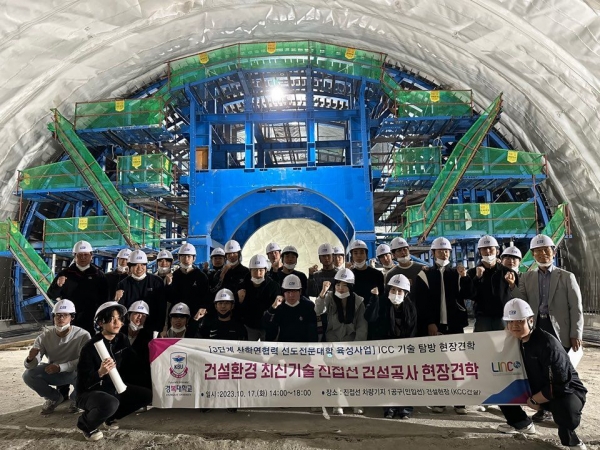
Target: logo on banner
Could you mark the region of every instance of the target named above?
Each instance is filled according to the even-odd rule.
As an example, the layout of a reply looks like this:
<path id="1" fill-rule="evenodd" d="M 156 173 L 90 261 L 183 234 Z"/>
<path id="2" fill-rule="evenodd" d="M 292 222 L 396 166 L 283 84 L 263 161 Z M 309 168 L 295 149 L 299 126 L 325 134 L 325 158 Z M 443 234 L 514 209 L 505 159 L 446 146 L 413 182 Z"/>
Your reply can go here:
<path id="1" fill-rule="evenodd" d="M 182 378 L 186 376 L 188 372 L 187 361 L 187 354 L 183 352 L 174 352 L 176 353 L 171 353 L 170 358 L 171 365 L 170 370 L 170 374 L 175 378 Z"/>
<path id="2" fill-rule="evenodd" d="M 522 365 L 520 361 L 500 361 L 496 362 L 492 362 L 491 365 L 493 373 L 498 374 L 502 374 L 509 373 L 518 372 Z"/>

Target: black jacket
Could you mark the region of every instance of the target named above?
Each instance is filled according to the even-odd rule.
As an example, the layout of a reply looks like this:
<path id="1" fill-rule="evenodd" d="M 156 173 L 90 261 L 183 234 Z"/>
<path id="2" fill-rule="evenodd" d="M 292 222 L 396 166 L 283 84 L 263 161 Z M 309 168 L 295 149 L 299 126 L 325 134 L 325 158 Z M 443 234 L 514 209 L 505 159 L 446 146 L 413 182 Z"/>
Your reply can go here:
<path id="1" fill-rule="evenodd" d="M 151 379 L 149 348 L 149 344 L 153 337 L 152 331 L 145 327 L 139 331 L 137 337 L 131 345 L 130 343 L 131 351 L 126 358 L 122 360 L 120 374 L 124 382 L 149 388 L 152 386 Z M 122 327 L 120 331 L 129 342 L 128 333 L 128 324 Z"/>
<path id="2" fill-rule="evenodd" d="M 228 340 L 245 341 L 248 339 L 247 331 L 244 325 L 234 319 L 227 321 L 222 321 L 215 317 L 205 317 L 201 323 L 196 337 L 203 339 Z"/>
<path id="3" fill-rule="evenodd" d="M 284 279 L 289 275 L 294 275 L 298 276 L 301 282 L 302 288 L 302 296 L 307 298 L 308 294 L 308 280 L 306 275 L 302 272 L 295 270 L 288 274 L 284 273 L 282 268 L 275 272 L 271 271 L 268 273 L 269 277 L 275 281 L 281 287 Z"/>
<path id="4" fill-rule="evenodd" d="M 263 325 L 266 331 L 266 341 L 273 341 L 276 339 L 280 342 L 317 342 L 318 338 L 317 329 L 317 320 L 314 303 L 305 297 L 301 297 L 297 306 L 291 307 L 284 302 L 275 309 L 271 307 L 264 313 L 263 320 Z"/>
<path id="5" fill-rule="evenodd" d="M 128 276 L 128 272 L 120 272 L 116 270 L 111 271 L 105 274 L 107 280 L 108 286 L 108 293 L 110 301 L 114 300 L 117 289 L 118 284 Z"/>
<path id="6" fill-rule="evenodd" d="M 396 310 L 388 298 L 387 299 L 387 292 L 380 296 L 372 294 L 367 304 L 364 316 L 368 323 L 368 340 L 394 339 L 415 337 L 417 329 L 417 314 L 416 307 L 407 295 L 403 301 Z M 395 333 L 397 328 L 400 333 Z"/>
<path id="7" fill-rule="evenodd" d="M 240 304 L 237 292 L 233 293 L 236 299 L 236 306 L 234 310 L 235 316 L 240 319 L 242 323 L 250 328 L 256 329 L 260 329 L 262 325 L 262 318 L 265 312 L 274 302 L 276 297 L 281 294 L 280 285 L 266 276 L 265 281 L 258 286 L 253 285 L 249 275 L 240 288 L 245 289 L 246 293 L 244 301 Z"/>
<path id="8" fill-rule="evenodd" d="M 185 303 L 190 309 L 192 317 L 197 313 L 200 308 L 205 308 L 209 310 L 213 310 L 209 289 L 208 276 L 200 269 L 195 266 L 192 271 L 185 273 L 180 269 L 173 272 L 173 279 L 171 284 L 167 289 L 168 301 L 172 306 L 180 302 Z"/>
<path id="9" fill-rule="evenodd" d="M 121 281 L 118 286 L 118 290 L 123 290 L 124 294 L 119 302 L 129 308 L 134 301 L 143 300 L 148 304 L 150 313 L 144 326 L 152 331 L 162 331 L 166 320 L 166 292 L 163 280 L 158 276 L 151 274 L 147 274 L 145 278 L 139 281 L 130 276 Z"/>
<path id="10" fill-rule="evenodd" d="M 494 266 L 487 268 L 480 264 L 485 270 L 481 278 L 477 278 L 476 273 L 476 268 L 472 268 L 467 271 L 467 275 L 473 280 L 474 295 L 470 298 L 475 302 L 475 307 L 476 315 L 497 318 L 501 318 L 503 315 L 504 306 L 511 298 L 509 286 L 505 279 L 506 274 L 509 272 L 515 273 L 515 282 L 518 287 L 518 274 L 511 269 L 507 268 L 499 262 Z"/>

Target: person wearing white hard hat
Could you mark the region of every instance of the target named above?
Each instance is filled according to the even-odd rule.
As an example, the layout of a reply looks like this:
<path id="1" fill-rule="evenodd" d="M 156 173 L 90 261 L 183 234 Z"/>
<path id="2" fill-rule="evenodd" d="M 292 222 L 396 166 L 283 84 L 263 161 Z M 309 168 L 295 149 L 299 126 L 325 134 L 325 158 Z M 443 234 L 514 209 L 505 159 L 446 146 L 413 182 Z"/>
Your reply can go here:
<path id="1" fill-rule="evenodd" d="M 171 252 L 163 249 L 159 251 L 157 255 L 156 262 L 157 269 L 155 273 L 158 276 L 166 282 L 167 277 L 170 277 L 172 273 L 172 267 L 174 258 Z"/>
<path id="2" fill-rule="evenodd" d="M 400 237 L 395 237 L 390 244 L 390 248 L 394 258 L 398 264 L 394 267 L 385 275 L 385 284 L 395 275 L 401 274 L 407 277 L 412 284 L 419 273 L 425 266 L 412 260 L 410 254 L 410 248 L 408 242 L 404 239 Z"/>
<path id="3" fill-rule="evenodd" d="M 146 320 L 145 327 L 152 331 L 156 331 L 160 332 L 164 326 L 166 318 L 166 301 L 167 291 L 163 280 L 158 276 L 147 272 L 147 266 L 148 262 L 147 255 L 141 250 L 136 250 L 131 253 L 129 260 L 129 276 L 120 282 L 114 299 L 128 309 L 136 301 L 143 300 L 149 305 L 149 309 L 154 313 Z"/>
<path id="4" fill-rule="evenodd" d="M 220 282 L 220 277 L 221 271 L 225 265 L 225 252 L 222 248 L 218 247 L 213 249 L 210 255 L 210 264 L 206 261 L 203 266 L 203 271 L 207 276 L 209 284 L 209 288 L 212 297 L 218 291 L 217 287 Z"/>
<path id="5" fill-rule="evenodd" d="M 266 276 L 268 264 L 267 258 L 262 255 L 254 255 L 250 260 L 248 266 L 250 270 L 250 276 L 245 279 L 240 289 L 237 293 L 237 313 L 240 320 L 246 328 L 248 336 L 248 340 L 252 341 L 265 340 L 265 332 L 262 326 L 262 318 L 265 312 L 281 293 L 279 284 Z"/>
<path id="6" fill-rule="evenodd" d="M 117 421 L 141 408 L 150 404 L 152 400 L 152 392 L 149 388 L 126 382 L 126 390 L 119 394 L 109 375 L 110 370 L 116 369 L 119 373 L 124 359 L 131 357 L 132 353 L 129 341 L 125 335 L 120 332 L 127 310 L 122 304 L 112 301 L 103 304 L 98 308 L 94 317 L 94 322 L 99 332 L 88 341 L 82 349 L 77 367 L 77 406 L 84 411 L 78 418 L 77 427 L 84 435 L 86 440 L 94 441 L 104 438 L 100 427 L 110 430 L 119 429 Z M 101 340 L 111 356 L 103 360 L 96 349 L 95 344 Z"/>
<path id="7" fill-rule="evenodd" d="M 438 237 L 431 243 L 431 249 L 434 259 L 434 266 L 425 271 L 421 271 L 415 279 L 411 291 L 416 299 L 418 328 L 416 333 L 420 336 L 434 336 L 444 334 L 462 334 L 468 323 L 468 318 L 465 300 L 471 298 L 474 292 L 471 278 L 467 274 L 466 270 L 462 265 L 455 268 L 450 267 L 450 257 L 452 250 L 451 242 L 443 237 Z M 458 415 L 468 414 L 464 405 L 458 405 L 453 408 Z M 436 413 L 443 413 L 446 407 L 434 406 L 430 409 Z"/>
<path id="8" fill-rule="evenodd" d="M 333 264 L 334 268 L 336 271 L 344 267 L 345 267 L 345 252 L 343 247 L 341 246 L 333 246 L 332 251 L 333 249 Z"/>
<path id="9" fill-rule="evenodd" d="M 221 271 L 220 276 L 220 282 L 216 288 L 219 290 L 225 288 L 230 290 L 233 292 L 237 292 L 242 287 L 244 280 L 250 274 L 250 270 L 246 266 L 242 265 L 242 254 L 240 245 L 236 240 L 231 240 L 226 242 L 224 249 L 226 258 L 226 264 Z"/>
<path id="10" fill-rule="evenodd" d="M 283 263 L 281 259 L 281 250 L 280 245 L 274 242 L 270 242 L 266 247 L 265 252 L 270 263 L 269 274 L 270 277 L 273 278 L 272 274 L 279 270 L 283 267 Z"/>
<path id="11" fill-rule="evenodd" d="M 308 295 L 308 277 L 303 273 L 295 269 L 299 255 L 297 248 L 289 244 L 288 246 L 284 247 L 281 253 L 281 258 L 283 262 L 283 267 L 279 270 L 275 272 L 270 272 L 270 276 L 281 286 L 283 286 L 283 280 L 289 275 L 296 275 L 301 280 L 302 288 L 302 296 L 307 297 Z"/>
<path id="12" fill-rule="evenodd" d="M 92 263 L 93 248 L 88 241 L 78 241 L 74 246 L 73 251 L 76 260 L 68 267 L 60 271 L 51 284 L 47 292 L 48 297 L 53 300 L 62 299 L 70 299 L 74 304 L 77 311 L 73 324 L 88 331 L 92 336 L 95 332 L 93 322 L 94 312 L 98 306 L 109 299 L 109 289 L 107 280 L 103 271 Z"/>
<path id="13" fill-rule="evenodd" d="M 149 306 L 144 300 L 138 300 L 129 307 L 125 323 L 120 332 L 127 336 L 132 350 L 133 355 L 123 361 L 120 373 L 125 382 L 129 381 L 138 385 L 150 388 L 152 387 L 151 379 L 149 349 L 148 345 L 153 338 L 153 332 L 144 326 L 150 313 Z"/>
<path id="14" fill-rule="evenodd" d="M 161 337 L 174 338 L 194 338 L 197 332 L 197 326 L 195 329 L 191 329 L 188 325 L 190 323 L 191 315 L 189 307 L 184 303 L 176 303 L 171 309 L 169 315 L 169 328 L 161 333 Z M 198 313 L 199 318 L 203 317 L 207 314 L 207 309 L 201 309 Z"/>
<path id="15" fill-rule="evenodd" d="M 317 330 L 317 319 L 313 302 L 302 295 L 302 286 L 300 278 L 293 274 L 287 276 L 283 281 L 282 286 L 283 295 L 277 297 L 274 303 L 268 308 L 263 317 L 263 326 L 266 332 L 266 341 L 291 342 L 316 342 L 318 337 Z"/>
<path id="16" fill-rule="evenodd" d="M 501 257 L 501 261 L 502 265 L 518 273 L 521 260 L 522 260 L 522 254 L 520 250 L 515 246 L 509 246 L 502 252 Z"/>
<path id="17" fill-rule="evenodd" d="M 494 237 L 486 235 L 479 239 L 477 246 L 482 261 L 476 266 L 468 270 L 467 274 L 472 280 L 475 292 L 471 299 L 475 302 L 475 319 L 474 332 L 500 331 L 505 328 L 502 318 L 504 306 L 511 297 L 509 279 L 518 284 L 518 273 L 507 268 L 501 264 L 497 257 L 499 244 Z"/>
<path id="18" fill-rule="evenodd" d="M 54 327 L 48 327 L 37 337 L 24 362 L 25 370 L 22 377 L 25 384 L 45 400 L 41 410 L 42 415 L 51 414 L 62 402 L 67 400 L 70 386 L 74 384 L 76 377 L 76 368 L 81 350 L 85 343 L 90 340 L 90 334 L 85 330 L 71 324 L 76 314 L 75 305 L 70 300 L 64 299 L 56 302 L 51 313 Z M 71 405 L 68 412 L 75 413 L 79 411 L 75 405 L 76 393 L 75 389 L 71 395 Z M 66 386 L 67 397 L 58 387 Z M 47 362 L 41 362 L 45 356 Z"/>
<path id="19" fill-rule="evenodd" d="M 216 293 L 214 301 L 214 308 L 217 315 L 207 316 L 206 312 L 200 316 L 201 323 L 196 337 L 205 339 L 244 341 L 248 340 L 247 328 L 233 316 L 233 311 L 235 307 L 235 298 L 233 293 L 227 289 L 223 289 Z"/>
<path id="20" fill-rule="evenodd" d="M 116 258 L 117 264 L 113 271 L 105 273 L 108 284 L 109 294 L 109 298 L 113 299 L 117 290 L 118 283 L 127 277 L 129 272 L 128 261 L 132 250 L 125 248 L 119 251 Z"/>
<path id="21" fill-rule="evenodd" d="M 328 280 L 333 287 L 335 275 L 338 271 L 334 266 L 333 246 L 328 243 L 323 243 L 318 248 L 318 257 L 322 266 L 321 270 L 316 264 L 309 268 L 308 285 L 308 295 L 312 297 L 318 296 L 322 289 L 323 283 Z"/>
<path id="22" fill-rule="evenodd" d="M 172 277 L 172 284 L 167 282 L 168 288 L 167 293 L 168 299 L 173 300 L 169 303 L 180 302 L 185 303 L 189 308 L 194 319 L 188 325 L 191 334 L 195 335 L 197 331 L 199 324 L 197 316 L 201 310 L 207 310 L 212 308 L 208 277 L 202 270 L 194 265 L 196 257 L 196 250 L 193 244 L 187 243 L 180 247 L 178 254 L 180 264 L 178 269 L 173 272 Z"/>
<path id="23" fill-rule="evenodd" d="M 395 266 L 393 257 L 390 246 L 386 244 L 380 244 L 376 249 L 376 256 L 379 262 L 383 266 L 384 281 L 386 276 Z"/>
<path id="24" fill-rule="evenodd" d="M 363 341 L 367 340 L 368 324 L 364 317 L 365 309 L 365 300 L 354 292 L 353 288 L 355 279 L 354 274 L 350 269 L 342 268 L 336 274 L 334 278 L 334 291 L 330 290 L 331 282 L 324 281 L 321 291 L 315 301 L 315 311 L 318 317 L 323 314 L 327 315 L 325 338 L 326 342 L 340 342 Z M 343 415 L 344 411 L 342 407 L 335 407 L 332 414 Z M 363 407 L 353 407 L 354 414 L 363 414 Z"/>
<path id="25" fill-rule="evenodd" d="M 365 242 L 361 240 L 355 240 L 350 244 L 349 249 L 352 265 L 352 270 L 355 277 L 354 292 L 363 298 L 368 300 L 371 296 L 372 291 L 375 287 L 379 293 L 384 293 L 384 276 L 380 271 L 367 264 L 368 256 L 368 248 Z M 370 329 L 369 331 L 369 340 L 370 338 Z"/>
<path id="26" fill-rule="evenodd" d="M 367 305 L 365 315 L 370 330 L 371 330 L 371 340 L 400 339 L 415 337 L 417 328 L 417 315 L 416 306 L 409 296 L 411 288 L 410 280 L 402 274 L 397 274 L 387 281 L 384 295 L 374 295 Z M 413 411 L 413 407 L 408 406 L 384 407 L 384 417 L 390 419 L 396 417 L 402 419 L 408 419 Z M 373 294 L 379 294 L 375 289 Z"/>
<path id="27" fill-rule="evenodd" d="M 522 360 L 532 394 L 527 401 L 527 406 L 538 411 L 547 410 L 552 412 L 553 420 L 558 426 L 558 434 L 562 445 L 574 450 L 585 450 L 586 446 L 577 435 L 575 430 L 579 426 L 587 392 L 561 343 L 551 334 L 535 326 L 535 313 L 525 300 L 517 298 L 509 301 L 504 307 L 504 318 L 507 332 L 514 338 L 519 340 Z M 501 409 L 508 423 L 499 426 L 498 431 L 511 434 L 521 433 L 526 434 L 535 434 L 535 426 L 520 406 L 502 406 Z"/>

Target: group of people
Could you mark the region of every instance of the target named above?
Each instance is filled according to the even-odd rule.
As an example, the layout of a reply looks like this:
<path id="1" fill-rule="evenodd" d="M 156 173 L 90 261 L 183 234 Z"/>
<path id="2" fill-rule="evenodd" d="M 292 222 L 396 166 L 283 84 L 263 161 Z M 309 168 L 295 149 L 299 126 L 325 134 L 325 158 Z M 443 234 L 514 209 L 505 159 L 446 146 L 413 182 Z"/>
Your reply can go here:
<path id="1" fill-rule="evenodd" d="M 408 242 L 399 237 L 377 247 L 375 256 L 384 268 L 380 271 L 369 264 L 369 249 L 364 241 L 354 240 L 347 250 L 324 243 L 317 249 L 320 265 L 310 266 L 308 276 L 295 268 L 300 255 L 296 247 L 270 243 L 265 250 L 266 256 L 254 255 L 244 267 L 239 243 L 233 240 L 214 250 L 202 268 L 195 266 L 196 250 L 190 243 L 178 248 L 178 268 L 170 251 L 161 250 L 157 257 L 157 272 L 147 273 L 148 258 L 142 250 L 120 250 L 115 270 L 106 274 L 91 263 L 93 248 L 84 240 L 74 246 L 75 262 L 58 274 L 47 294 L 58 301 L 53 310 L 54 327 L 39 335 L 25 362 L 24 381 L 45 400 L 41 414 L 49 414 L 68 397 L 73 383 L 70 411 L 82 411 L 77 424 L 88 440 L 101 439 L 100 426 L 115 430 L 117 420 L 151 403 L 151 383 L 148 344 L 154 336 L 212 339 L 293 342 L 340 342 L 393 339 L 463 333 L 468 323 L 466 299 L 475 303 L 475 333 L 506 329 L 522 342 L 523 359 L 533 393 L 527 405 L 538 411 L 530 418 L 520 406 L 501 406 L 507 421 L 498 430 L 507 433 L 536 433 L 532 421 L 555 419 L 563 445 L 580 449 L 586 448 L 575 433 L 587 393 L 566 353 L 581 346 L 583 319 L 581 294 L 573 274 L 554 266 L 555 246 L 549 236 L 537 235 L 530 244 L 538 269 L 518 275 L 522 253 L 514 246 L 501 250 L 496 238 L 484 235 L 477 244 L 480 262 L 472 269 L 451 266 L 452 244 L 442 236 L 431 242 L 433 265 L 425 266 L 412 259 Z M 384 409 L 384 417 L 406 419 L 413 413 L 411 405 Z M 128 389 L 119 394 L 108 374 L 116 366 Z M 102 360 L 93 345 L 102 339 L 111 357 Z M 464 405 L 454 406 L 456 414 L 468 414 Z M 432 412 L 441 413 L 446 407 L 433 405 Z M 343 414 L 343 408 L 334 408 L 334 414 Z M 354 408 L 354 413 L 361 414 L 363 408 Z M 49 362 L 40 363 L 44 355 Z"/>

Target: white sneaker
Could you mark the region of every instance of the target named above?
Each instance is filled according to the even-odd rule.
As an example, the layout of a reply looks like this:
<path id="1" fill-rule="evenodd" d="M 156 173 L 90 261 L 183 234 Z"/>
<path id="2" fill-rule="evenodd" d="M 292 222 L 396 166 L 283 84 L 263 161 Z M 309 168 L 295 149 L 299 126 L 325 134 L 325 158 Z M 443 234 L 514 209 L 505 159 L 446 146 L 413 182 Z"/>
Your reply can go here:
<path id="1" fill-rule="evenodd" d="M 487 410 L 487 406 L 485 405 L 478 405 L 476 409 L 479 412 L 486 412 Z"/>
<path id="2" fill-rule="evenodd" d="M 99 440 L 103 438 L 103 434 L 101 430 L 95 429 L 89 433 L 85 432 L 82 431 L 83 434 L 86 440 L 91 441 L 95 441 Z"/>
<path id="3" fill-rule="evenodd" d="M 360 415 L 364 414 L 364 412 L 363 408 L 358 407 L 354 407 L 353 409 L 353 413 L 356 414 Z"/>
<path id="4" fill-rule="evenodd" d="M 337 415 L 344 415 L 344 412 L 342 407 L 336 407 L 332 409 L 332 414 Z"/>
<path id="5" fill-rule="evenodd" d="M 569 446 L 569 449 L 574 450 L 587 450 L 585 443 L 581 442 L 580 443 L 574 446 Z"/>
<path id="6" fill-rule="evenodd" d="M 445 406 L 433 406 L 432 408 L 431 406 L 431 411 L 435 413 L 443 413 L 445 410 Z"/>
<path id="7" fill-rule="evenodd" d="M 56 401 L 50 400 L 49 399 L 45 401 L 39 414 L 46 415 L 53 413 L 56 408 L 63 400 L 61 396 L 60 400 Z"/>
<path id="8" fill-rule="evenodd" d="M 466 407 L 460 406 L 458 407 L 454 407 L 455 413 L 459 415 L 464 415 L 468 414 Z"/>
<path id="9" fill-rule="evenodd" d="M 107 421 L 103 423 L 103 427 L 108 430 L 118 430 L 119 428 L 119 426 L 116 420 L 111 420 L 113 421 Z"/>
<path id="10" fill-rule="evenodd" d="M 515 434 L 519 433 L 526 434 L 535 434 L 536 430 L 534 424 L 532 423 L 527 426 L 521 429 L 517 429 L 514 427 L 507 424 L 502 424 L 498 426 L 497 430 L 502 433 L 509 434 Z M 585 448 L 575 447 L 570 447 L 575 449 L 576 448 L 580 450 L 585 450 Z"/>

